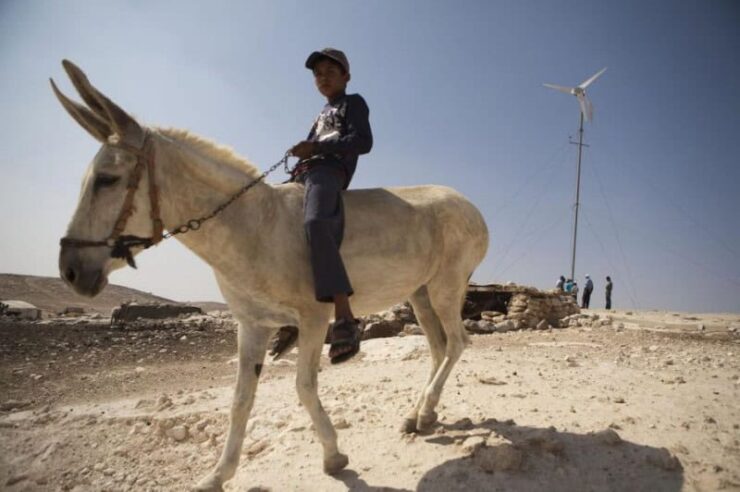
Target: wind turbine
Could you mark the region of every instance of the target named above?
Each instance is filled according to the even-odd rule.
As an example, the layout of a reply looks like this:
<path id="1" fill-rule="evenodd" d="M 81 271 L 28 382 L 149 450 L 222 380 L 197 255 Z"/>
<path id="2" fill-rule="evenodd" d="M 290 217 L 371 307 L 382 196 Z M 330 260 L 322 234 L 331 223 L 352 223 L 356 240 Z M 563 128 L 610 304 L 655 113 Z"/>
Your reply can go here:
<path id="1" fill-rule="evenodd" d="M 593 120 L 593 106 L 589 99 L 587 98 L 585 90 L 590 85 L 608 69 L 605 67 L 591 77 L 575 87 L 568 87 L 552 84 L 542 84 L 546 87 L 554 89 L 564 93 L 574 95 L 578 100 L 581 109 L 581 113 L 587 122 Z"/>
<path id="2" fill-rule="evenodd" d="M 571 279 L 575 280 L 575 265 L 577 236 L 578 216 L 580 192 L 580 183 L 581 165 L 583 142 L 583 125 L 584 121 L 593 121 L 593 105 L 586 95 L 586 88 L 588 87 L 608 69 L 605 67 L 583 82 L 575 87 L 568 87 L 552 84 L 542 84 L 546 87 L 554 89 L 567 94 L 575 96 L 578 100 L 580 108 L 580 119 L 578 149 L 577 175 L 576 192 L 576 199 L 574 209 L 574 223 L 572 248 Z"/>

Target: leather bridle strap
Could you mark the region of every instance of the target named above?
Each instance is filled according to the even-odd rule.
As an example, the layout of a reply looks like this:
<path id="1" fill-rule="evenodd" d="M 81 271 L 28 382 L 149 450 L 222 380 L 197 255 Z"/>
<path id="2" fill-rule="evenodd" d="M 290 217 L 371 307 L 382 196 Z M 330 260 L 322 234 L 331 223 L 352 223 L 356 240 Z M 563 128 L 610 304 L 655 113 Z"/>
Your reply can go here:
<path id="1" fill-rule="evenodd" d="M 107 239 L 97 241 L 63 237 L 60 241 L 61 246 L 67 246 L 80 248 L 91 247 L 111 247 L 111 257 L 125 259 L 130 266 L 136 267 L 131 248 L 136 247 L 141 247 L 145 249 L 160 242 L 163 237 L 163 223 L 160 217 L 159 196 L 155 178 L 155 155 L 148 132 L 141 149 L 122 143 L 114 145 L 138 156 L 137 162 L 129 178 L 127 186 L 127 193 L 111 233 Z M 130 235 L 122 235 L 128 221 L 134 210 L 133 202 L 145 167 L 147 168 L 149 189 L 150 209 L 150 215 L 152 222 L 152 237 L 146 238 Z"/>

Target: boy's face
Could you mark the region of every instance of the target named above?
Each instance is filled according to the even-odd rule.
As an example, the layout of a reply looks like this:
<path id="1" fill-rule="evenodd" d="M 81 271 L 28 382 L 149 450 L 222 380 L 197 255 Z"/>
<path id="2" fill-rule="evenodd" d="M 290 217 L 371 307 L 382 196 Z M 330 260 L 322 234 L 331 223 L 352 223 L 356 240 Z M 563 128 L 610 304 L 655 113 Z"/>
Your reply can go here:
<path id="1" fill-rule="evenodd" d="M 329 100 L 342 94 L 345 90 L 350 77 L 349 73 L 345 73 L 341 67 L 336 63 L 328 59 L 323 58 L 316 62 L 313 67 L 313 72 L 316 86 L 320 93 Z"/>

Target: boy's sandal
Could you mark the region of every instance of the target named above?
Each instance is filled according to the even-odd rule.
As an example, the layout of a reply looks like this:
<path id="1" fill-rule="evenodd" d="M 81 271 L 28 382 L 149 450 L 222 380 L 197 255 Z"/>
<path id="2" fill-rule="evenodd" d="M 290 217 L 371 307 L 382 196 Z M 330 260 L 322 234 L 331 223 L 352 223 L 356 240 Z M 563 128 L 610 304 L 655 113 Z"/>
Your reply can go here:
<path id="1" fill-rule="evenodd" d="M 273 357 L 273 360 L 278 360 L 296 344 L 298 337 L 298 328 L 294 326 L 282 326 L 275 335 L 271 343 L 271 347 L 269 355 Z"/>
<path id="2" fill-rule="evenodd" d="M 337 364 L 345 361 L 351 358 L 359 352 L 361 336 L 361 334 L 357 320 L 350 320 L 342 319 L 337 321 L 332 325 L 331 332 L 331 345 L 329 355 L 332 364 Z"/>

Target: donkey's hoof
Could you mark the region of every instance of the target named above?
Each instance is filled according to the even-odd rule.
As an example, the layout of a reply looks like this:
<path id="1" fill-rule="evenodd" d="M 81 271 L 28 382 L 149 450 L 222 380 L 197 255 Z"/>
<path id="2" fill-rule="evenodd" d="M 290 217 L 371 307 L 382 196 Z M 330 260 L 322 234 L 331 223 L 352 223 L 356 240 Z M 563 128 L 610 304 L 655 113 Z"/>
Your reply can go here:
<path id="1" fill-rule="evenodd" d="M 431 413 L 427 414 L 419 414 L 416 425 L 417 431 L 420 433 L 424 433 L 429 432 L 437 421 L 438 416 L 436 412 L 432 411 Z"/>
<path id="2" fill-rule="evenodd" d="M 323 467 L 326 474 L 333 475 L 341 471 L 348 465 L 349 461 L 347 455 L 341 453 L 337 453 L 337 454 L 329 458 L 325 459 Z"/>
<path id="3" fill-rule="evenodd" d="M 222 492 L 223 490 L 221 482 L 216 475 L 208 475 L 199 481 L 192 489 L 193 491 L 202 492 Z"/>
<path id="4" fill-rule="evenodd" d="M 409 434 L 417 432 L 417 418 L 405 418 L 401 426 L 400 431 L 405 434 Z"/>

